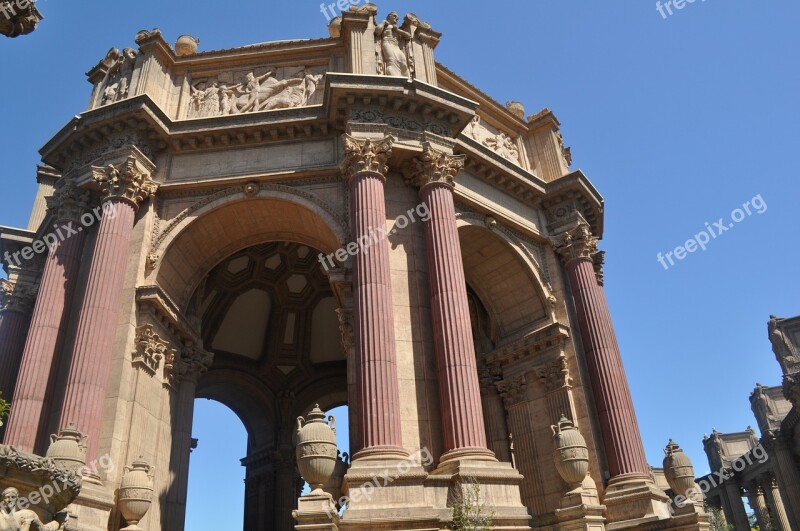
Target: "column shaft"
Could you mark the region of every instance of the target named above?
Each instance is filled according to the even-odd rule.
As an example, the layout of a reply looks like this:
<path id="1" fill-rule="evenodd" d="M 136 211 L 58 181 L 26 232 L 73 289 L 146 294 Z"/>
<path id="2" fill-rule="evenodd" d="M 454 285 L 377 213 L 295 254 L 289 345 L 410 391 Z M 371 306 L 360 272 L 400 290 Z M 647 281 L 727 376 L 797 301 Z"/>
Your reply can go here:
<path id="1" fill-rule="evenodd" d="M 6 442 L 25 452 L 34 452 L 37 441 L 41 439 L 50 415 L 54 380 L 57 371 L 70 318 L 69 310 L 79 275 L 86 232 L 80 231 L 55 244 L 45 263 L 39 291 L 24 352 L 15 395 L 15 403 L 9 423 Z"/>
<path id="2" fill-rule="evenodd" d="M 597 281 L 592 261 L 587 257 L 581 257 L 568 262 L 566 267 L 575 303 L 575 307 L 601 430 L 611 481 L 632 477 L 649 477 L 649 467 L 647 463 L 630 391 L 604 291 Z"/>
<path id="3" fill-rule="evenodd" d="M 177 395 L 175 402 L 176 413 L 172 439 L 172 445 L 170 463 L 172 481 L 168 488 L 165 506 L 161 511 L 165 515 L 166 529 L 183 530 L 185 525 L 190 459 L 192 443 L 192 433 L 194 406 L 196 391 L 196 379 L 190 376 L 184 379 L 178 384 Z"/>
<path id="4" fill-rule="evenodd" d="M 356 254 L 354 258 L 354 318 L 356 337 L 357 391 L 359 406 L 359 434 L 361 438 L 358 445 L 361 453 L 374 449 L 401 450 L 402 444 L 392 294 L 388 244 L 384 237 L 376 241 L 376 236 L 385 231 L 386 219 L 383 174 L 361 172 L 351 178 L 351 203 L 353 240 L 358 241 L 368 240 L 374 242 L 369 248 Z"/>
<path id="5" fill-rule="evenodd" d="M 729 504 L 730 510 L 729 522 L 732 523 L 737 531 L 750 529 L 749 521 L 743 500 L 741 491 L 739 487 L 735 482 L 733 478 L 724 482 L 724 488 L 727 494 L 727 500 Z"/>
<path id="6" fill-rule="evenodd" d="M 29 317 L 21 311 L 4 310 L 0 312 L 0 391 L 6 401 L 11 402 L 14 398 L 17 379 L 26 336 L 29 328 Z"/>
<path id="7" fill-rule="evenodd" d="M 96 459 L 111 366 L 112 348 L 117 328 L 121 296 L 123 289 L 128 258 L 131 233 L 134 225 L 136 208 L 133 203 L 113 196 L 104 210 L 91 263 L 87 286 L 80 313 L 64 402 L 60 418 L 60 427 L 73 421 L 87 436 L 87 462 Z"/>
<path id="8" fill-rule="evenodd" d="M 772 518 L 772 522 L 777 531 L 791 531 L 792 529 L 786 512 L 781 494 L 778 489 L 777 483 L 774 478 L 770 477 L 765 482 L 764 490 L 765 494 Z"/>
<path id="9" fill-rule="evenodd" d="M 425 224 L 426 246 L 435 349 L 437 362 L 445 448 L 446 452 L 463 452 L 488 454 L 479 383 L 471 326 L 465 276 L 460 248 L 451 186 L 440 183 L 432 183 L 422 188 L 422 197 L 430 212 L 430 219 Z"/>
<path id="10" fill-rule="evenodd" d="M 772 524 L 763 489 L 758 485 L 752 485 L 748 487 L 747 495 L 749 503 L 756 516 L 759 527 L 761 530 L 765 530 Z"/>

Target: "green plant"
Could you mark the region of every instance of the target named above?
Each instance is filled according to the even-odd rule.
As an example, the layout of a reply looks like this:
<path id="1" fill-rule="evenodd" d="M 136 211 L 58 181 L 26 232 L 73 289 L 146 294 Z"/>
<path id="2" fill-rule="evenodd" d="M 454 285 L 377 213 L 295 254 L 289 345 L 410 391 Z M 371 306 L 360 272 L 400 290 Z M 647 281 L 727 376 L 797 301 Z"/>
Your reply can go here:
<path id="1" fill-rule="evenodd" d="M 9 412 L 11 407 L 9 403 L 4 400 L 2 396 L 2 392 L 0 392 L 0 427 L 3 427 L 4 420 L 7 416 Z"/>
<path id="2" fill-rule="evenodd" d="M 458 483 L 451 501 L 448 505 L 451 508 L 453 519 L 449 527 L 450 531 L 488 531 L 492 529 L 492 517 L 494 513 L 488 515 L 484 513 L 484 507 L 481 501 L 480 492 L 481 488 L 477 481 L 473 478 L 467 478 L 466 480 Z"/>
<path id="3" fill-rule="evenodd" d="M 723 513 L 721 509 L 708 506 L 706 506 L 706 511 L 709 516 L 710 531 L 735 531 L 734 526 L 727 523 Z"/>

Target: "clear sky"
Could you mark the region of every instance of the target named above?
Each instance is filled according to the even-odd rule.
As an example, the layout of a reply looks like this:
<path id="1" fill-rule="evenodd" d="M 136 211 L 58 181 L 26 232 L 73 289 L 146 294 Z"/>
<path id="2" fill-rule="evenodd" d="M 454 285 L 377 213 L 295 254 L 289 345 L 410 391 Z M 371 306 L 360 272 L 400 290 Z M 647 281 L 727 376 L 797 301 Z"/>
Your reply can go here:
<path id="1" fill-rule="evenodd" d="M 601 245 L 607 252 L 605 274 L 607 291 L 650 463 L 660 466 L 663 448 L 671 436 L 688 450 L 700 474 L 708 470 L 700 440 L 710 430 L 737 431 L 755 423 L 747 397 L 757 383 L 779 385 L 781 375 L 768 341 L 766 324 L 770 314 L 789 316 L 800 313 L 800 289 L 796 280 L 799 250 L 795 218 L 800 190 L 792 154 L 797 153 L 800 85 L 800 3 L 793 0 L 699 0 L 663 18 L 651 0 L 458 2 L 442 1 L 380 2 L 380 14 L 414 12 L 444 34 L 435 58 L 501 102 L 521 100 L 530 114 L 549 106 L 560 119 L 577 168 L 585 171 L 606 199 L 605 235 Z M 34 193 L 37 150 L 74 115 L 84 111 L 91 89 L 83 75 L 113 47 L 132 46 L 138 29 L 159 27 L 169 42 L 184 32 L 200 36 L 202 51 L 273 40 L 327 36 L 326 21 L 316 1 L 138 1 L 134 4 L 95 1 L 65 2 L 42 0 L 39 5 L 46 18 L 33 35 L 0 42 L 2 120 L 0 128 L 0 224 L 25 227 Z M 656 256 L 670 252 L 722 218 L 728 230 L 666 270 Z M 233 431 L 216 429 L 202 436 L 201 447 L 220 437 L 235 463 L 244 446 L 224 443 Z M 750 200 L 750 212 L 730 228 L 732 212 Z M 199 408 L 198 428 L 216 416 Z M 198 466 L 212 466 L 199 450 L 192 456 Z"/>

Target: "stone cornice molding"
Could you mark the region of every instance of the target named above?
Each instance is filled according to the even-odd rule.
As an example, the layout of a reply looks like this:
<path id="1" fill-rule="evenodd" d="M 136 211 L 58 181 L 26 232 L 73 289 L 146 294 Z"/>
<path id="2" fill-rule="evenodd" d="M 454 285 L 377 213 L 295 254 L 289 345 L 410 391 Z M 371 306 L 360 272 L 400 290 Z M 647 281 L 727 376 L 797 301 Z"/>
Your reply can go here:
<path id="1" fill-rule="evenodd" d="M 440 185 L 453 189 L 455 176 L 465 167 L 466 155 L 452 155 L 435 149 L 430 142 L 424 142 L 422 154 L 413 160 L 406 170 L 405 180 L 408 185 L 419 187 L 421 193 L 427 186 Z"/>
<path id="2" fill-rule="evenodd" d="M 10 311 L 26 314 L 30 314 L 33 310 L 38 292 L 38 286 L 33 286 L 22 284 L 18 282 L 14 283 L 4 279 L 0 279 L 0 312 Z"/>
<path id="3" fill-rule="evenodd" d="M 164 291 L 159 286 L 152 285 L 148 286 L 140 286 L 136 288 L 136 297 L 137 309 L 141 312 L 149 312 L 166 331 L 177 339 L 186 343 L 196 344 L 201 342 L 199 331 L 188 320 Z"/>
<path id="4" fill-rule="evenodd" d="M 379 176 L 384 180 L 388 170 L 388 161 L 392 154 L 392 149 L 394 138 L 388 135 L 379 140 L 367 139 L 359 139 L 344 133 L 342 137 L 345 157 L 341 165 L 341 170 L 348 181 L 360 174 L 367 173 Z"/>
<path id="5" fill-rule="evenodd" d="M 521 339 L 499 347 L 486 355 L 487 362 L 492 365 L 496 364 L 501 366 L 509 364 L 521 359 L 536 358 L 540 359 L 553 351 L 557 356 L 561 355 L 570 338 L 569 327 L 560 323 L 555 322 L 528 334 Z"/>
<path id="6" fill-rule="evenodd" d="M 141 203 L 156 193 L 159 185 L 150 178 L 150 173 L 140 168 L 135 155 L 130 155 L 125 162 L 117 165 L 111 164 L 104 166 L 92 166 L 93 179 L 99 185 L 105 201 L 113 199 L 123 200 L 133 205 L 137 210 Z"/>
<path id="7" fill-rule="evenodd" d="M 551 242 L 556 252 L 566 265 L 578 260 L 589 260 L 594 264 L 594 257 L 597 252 L 598 238 L 593 236 L 588 223 L 581 221 L 573 228 L 565 232 L 551 238 Z"/>
<path id="8" fill-rule="evenodd" d="M 61 179 L 61 185 L 57 187 L 53 195 L 45 199 L 48 211 L 51 212 L 55 221 L 62 222 L 77 221 L 83 213 L 87 212 L 91 203 L 91 192 L 81 189 L 73 179 Z"/>

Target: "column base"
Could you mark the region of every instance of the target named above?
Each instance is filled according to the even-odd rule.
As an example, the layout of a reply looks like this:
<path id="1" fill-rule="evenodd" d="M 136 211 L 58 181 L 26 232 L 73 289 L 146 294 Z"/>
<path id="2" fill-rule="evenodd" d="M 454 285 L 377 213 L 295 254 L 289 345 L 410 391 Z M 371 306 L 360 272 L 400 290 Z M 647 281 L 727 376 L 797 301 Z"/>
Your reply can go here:
<path id="1" fill-rule="evenodd" d="M 342 517 L 341 528 L 353 531 L 429 529 L 436 530 L 441 529 L 440 522 L 444 516 L 443 512 L 435 508 L 425 490 L 425 480 L 429 475 L 418 459 L 408 457 L 408 452 L 404 452 L 405 458 L 381 458 L 373 454 L 353 460 L 343 481 L 342 492 L 347 498 L 347 508 Z"/>
<path id="2" fill-rule="evenodd" d="M 530 531 L 531 516 L 521 500 L 520 487 L 523 477 L 510 463 L 497 462 L 492 452 L 478 454 L 477 459 L 452 457 L 446 461 L 442 461 L 436 470 L 429 475 L 428 484 L 435 489 L 436 507 L 446 507 L 448 521 L 452 516 L 452 511 L 447 504 L 460 492 L 456 489 L 469 488 L 469 483 L 474 482 L 479 486 L 478 502 L 485 507 L 484 514 L 491 517 L 493 529 L 524 531 Z"/>
<path id="3" fill-rule="evenodd" d="M 485 448 L 479 448 L 461 448 L 444 453 L 440 458 L 440 463 L 445 463 L 451 461 L 469 460 L 472 461 L 483 461 L 498 462 L 494 452 Z"/>
<path id="4" fill-rule="evenodd" d="M 352 457 L 352 461 L 361 460 L 378 460 L 382 461 L 391 460 L 401 460 L 409 458 L 409 452 L 403 448 L 395 446 L 376 446 L 357 451 Z"/>
<path id="5" fill-rule="evenodd" d="M 650 477 L 634 477 L 614 478 L 608 485 L 603 502 L 607 508 L 606 513 L 608 522 L 606 530 L 623 529 L 670 518 L 669 498 L 663 490 L 657 487 Z"/>
<path id="6" fill-rule="evenodd" d="M 291 513 L 296 522 L 295 530 L 320 531 L 339 531 L 339 516 L 332 497 L 328 494 L 312 494 L 314 493 L 298 498 L 298 509 Z"/>

